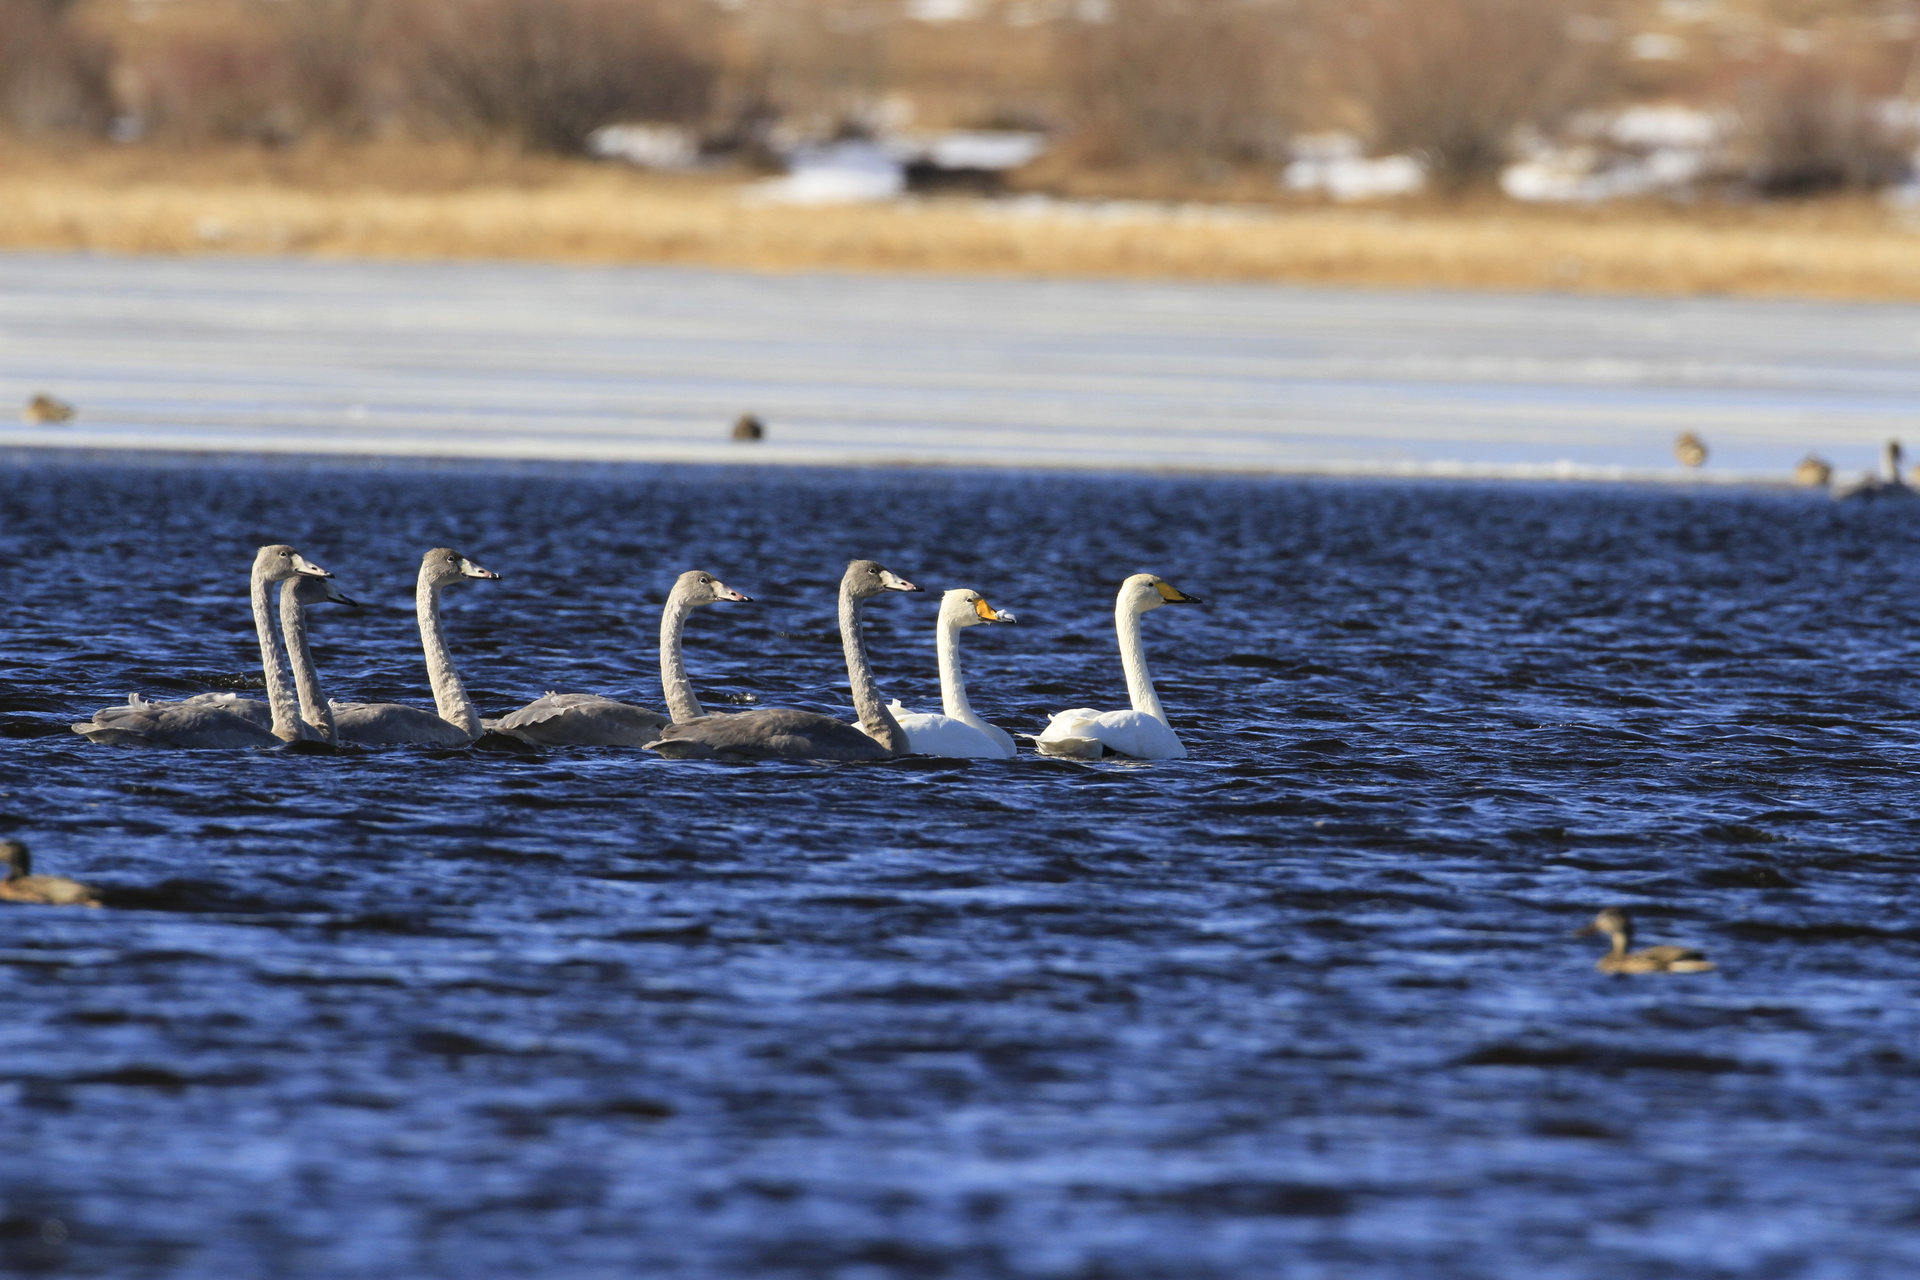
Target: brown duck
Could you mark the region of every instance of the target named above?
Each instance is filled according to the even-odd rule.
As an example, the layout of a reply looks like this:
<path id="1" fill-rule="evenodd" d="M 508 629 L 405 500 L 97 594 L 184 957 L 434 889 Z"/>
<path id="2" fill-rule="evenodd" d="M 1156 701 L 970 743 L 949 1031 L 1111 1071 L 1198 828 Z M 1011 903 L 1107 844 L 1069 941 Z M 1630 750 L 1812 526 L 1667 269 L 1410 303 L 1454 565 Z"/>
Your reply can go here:
<path id="1" fill-rule="evenodd" d="M 0 840 L 0 869 L 4 869 L 5 875 L 0 881 L 0 902 L 97 907 L 101 905 L 94 890 L 66 877 L 32 874 L 30 853 L 25 843 L 15 839 Z"/>
<path id="2" fill-rule="evenodd" d="M 1633 927 L 1629 914 L 1623 908 L 1607 908 L 1598 913 L 1593 921 L 1575 932 L 1575 936 L 1605 934 L 1611 938 L 1611 949 L 1595 964 L 1598 970 L 1608 974 L 1690 973 L 1714 970 L 1715 965 L 1696 949 L 1672 945 L 1657 945 L 1636 951 L 1632 950 Z"/>

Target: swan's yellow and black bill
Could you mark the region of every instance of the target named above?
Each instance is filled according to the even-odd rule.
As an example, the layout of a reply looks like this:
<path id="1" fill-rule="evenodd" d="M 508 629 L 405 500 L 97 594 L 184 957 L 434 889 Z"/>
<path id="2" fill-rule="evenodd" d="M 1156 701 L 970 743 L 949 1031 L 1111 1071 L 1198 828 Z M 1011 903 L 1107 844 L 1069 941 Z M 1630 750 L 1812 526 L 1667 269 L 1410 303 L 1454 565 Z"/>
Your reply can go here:
<path id="1" fill-rule="evenodd" d="M 975 613 L 983 620 L 989 622 L 1016 622 L 1016 617 L 1012 612 L 997 610 L 990 605 L 985 598 L 979 598 L 974 603 Z"/>
<path id="2" fill-rule="evenodd" d="M 1200 598 L 1186 594 L 1165 581 L 1157 581 L 1153 584 L 1163 600 L 1169 603 L 1204 603 Z"/>

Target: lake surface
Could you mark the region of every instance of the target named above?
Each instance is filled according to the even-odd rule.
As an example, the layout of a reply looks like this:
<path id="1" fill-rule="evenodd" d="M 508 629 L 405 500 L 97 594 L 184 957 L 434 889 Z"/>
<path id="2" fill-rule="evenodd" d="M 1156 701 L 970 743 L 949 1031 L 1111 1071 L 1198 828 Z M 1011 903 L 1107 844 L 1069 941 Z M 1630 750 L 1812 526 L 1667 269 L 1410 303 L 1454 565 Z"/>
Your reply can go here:
<path id="1" fill-rule="evenodd" d="M 751 274 L 673 269 L 0 254 L 0 445 L 597 460 L 1181 468 L 1240 471 L 1508 475 L 1677 475 L 1672 441 L 1685 430 L 1704 435 L 1713 453 L 1705 478 L 1783 477 L 1811 449 L 1848 473 L 1876 464 L 1881 444 L 1920 423 L 1920 306 L 1315 290 L 1223 285 Z M 60 428 L 17 426 L 12 407 L 45 390 L 79 405 L 78 421 Z M 749 410 L 769 424 L 763 445 L 731 444 L 728 426 Z"/>
<path id="2" fill-rule="evenodd" d="M 1916 513 L 1786 492 L 959 472 L 464 465 L 144 467 L 17 459 L 0 472 L 0 828 L 31 839 L 41 867 L 103 886 L 108 909 L 0 911 L 0 1272 L 95 1277 L 985 1277 L 1166 1278 L 1902 1277 L 1920 1273 L 1920 975 Z M 257 684 L 244 580 L 255 545 L 284 539 L 329 568 L 366 609 L 315 611 L 319 658 L 334 695 L 427 702 L 409 597 L 420 551 L 447 542 L 505 576 L 450 593 L 447 621 L 464 676 L 489 713 L 557 687 L 656 700 L 655 611 L 678 570 L 699 565 L 757 598 L 695 616 L 688 659 L 710 703 L 845 707 L 830 592 L 847 557 L 872 556 L 930 590 L 973 585 L 1021 621 L 965 635 L 974 705 L 1012 731 L 1037 732 L 1048 709 L 1124 700 L 1109 620 L 1118 579 L 1151 568 L 1208 603 L 1149 615 L 1148 651 L 1189 761 L 704 765 L 618 750 L 137 751 L 88 745 L 65 724 L 125 696 Z M 1574 929 L 1607 903 L 1634 907 L 1645 939 L 1704 946 L 1722 967 L 1699 977 L 1605 979 Z M 931 595 L 887 597 L 868 609 L 882 691 L 923 709 L 935 703 Z"/>

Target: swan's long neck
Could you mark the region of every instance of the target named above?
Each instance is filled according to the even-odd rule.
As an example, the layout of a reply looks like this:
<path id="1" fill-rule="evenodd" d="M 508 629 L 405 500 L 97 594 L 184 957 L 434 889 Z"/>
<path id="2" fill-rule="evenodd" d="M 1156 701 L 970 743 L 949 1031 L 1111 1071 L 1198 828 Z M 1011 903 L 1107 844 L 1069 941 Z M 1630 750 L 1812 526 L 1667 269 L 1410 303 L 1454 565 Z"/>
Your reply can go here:
<path id="1" fill-rule="evenodd" d="M 682 650 L 683 631 L 693 606 L 685 594 L 676 588 L 669 598 L 662 616 L 660 635 L 660 669 L 666 705 L 673 723 L 681 723 L 706 715 L 694 692 L 686 672 Z"/>
<path id="2" fill-rule="evenodd" d="M 301 719 L 325 742 L 335 742 L 335 727 L 332 710 L 322 691 L 310 648 L 305 610 L 297 597 L 298 579 L 282 583 L 280 602 L 280 624 L 291 659 L 293 677 L 296 682 Z"/>
<path id="3" fill-rule="evenodd" d="M 959 624 L 943 616 L 937 626 L 937 651 L 944 713 L 949 717 L 974 724 L 978 719 L 969 702 L 960 663 L 959 641 L 962 628 Z"/>
<path id="4" fill-rule="evenodd" d="M 429 678 L 439 716 L 476 739 L 483 733 L 480 717 L 456 672 L 441 629 L 440 614 L 440 588 L 432 582 L 423 567 L 416 590 L 416 609 Z"/>
<path id="5" fill-rule="evenodd" d="M 1124 598 L 1116 607 L 1116 626 L 1122 663 L 1133 709 L 1167 724 L 1167 717 L 1153 684 L 1147 666 L 1142 637 L 1142 611 Z"/>
<path id="6" fill-rule="evenodd" d="M 283 741 L 296 741 L 304 737 L 286 651 L 280 632 L 275 625 L 270 597 L 273 583 L 263 574 L 256 572 L 251 582 L 251 601 L 262 657 L 263 671 L 272 719 L 272 732 Z"/>
<path id="7" fill-rule="evenodd" d="M 906 735 L 879 697 L 860 625 L 860 602 L 843 586 L 840 594 L 839 620 L 853 701 L 861 730 L 894 754 L 904 754 L 907 749 Z"/>

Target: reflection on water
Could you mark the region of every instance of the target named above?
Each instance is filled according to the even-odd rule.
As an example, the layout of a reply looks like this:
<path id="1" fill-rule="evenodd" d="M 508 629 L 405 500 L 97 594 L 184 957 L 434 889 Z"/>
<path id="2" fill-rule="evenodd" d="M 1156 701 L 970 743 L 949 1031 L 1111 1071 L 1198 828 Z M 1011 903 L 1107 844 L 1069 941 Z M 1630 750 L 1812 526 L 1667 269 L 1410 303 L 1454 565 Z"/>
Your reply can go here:
<path id="1" fill-rule="evenodd" d="M 0 1164 L 0 1256 L 13 1271 L 118 1276 L 917 1275 L 1046 1277 L 1900 1275 L 1920 1266 L 1914 928 L 1916 526 L 1903 510 L 1852 510 L 1803 495 L 962 474 L 540 469 L 137 469 L 39 465 L 0 471 L 0 826 L 30 836 L 43 869 L 99 883 L 118 904 L 104 911 L 8 910 L 0 924 L 0 1081 L 12 1154 Z M 1054 761 L 735 766 L 669 762 L 626 751 L 133 752 L 89 746 L 63 725 L 129 693 L 245 686 L 257 679 L 243 579 L 256 544 L 295 544 L 371 607 L 317 614 L 318 654 L 335 695 L 428 702 L 408 605 L 419 551 L 448 542 L 505 575 L 451 594 L 446 617 L 464 677 L 489 713 L 555 687 L 654 702 L 654 609 L 681 568 L 710 568 L 757 602 L 696 615 L 687 648 L 701 691 L 715 701 L 844 706 L 830 590 L 848 556 L 869 554 L 930 589 L 868 610 L 884 694 L 933 706 L 937 590 L 974 585 L 1022 621 L 966 640 L 974 705 L 1013 731 L 1037 732 L 1050 708 L 1124 701 L 1110 627 L 1113 584 L 1150 568 L 1209 601 L 1147 618 L 1155 677 L 1194 758 L 1151 765 Z M 1690 979 L 1606 980 L 1570 930 L 1613 902 L 1635 906 L 1645 940 L 1703 945 L 1722 969 Z"/>

